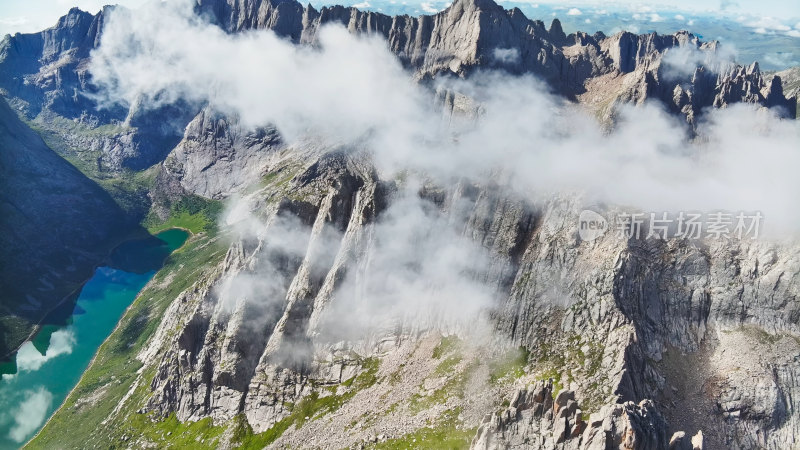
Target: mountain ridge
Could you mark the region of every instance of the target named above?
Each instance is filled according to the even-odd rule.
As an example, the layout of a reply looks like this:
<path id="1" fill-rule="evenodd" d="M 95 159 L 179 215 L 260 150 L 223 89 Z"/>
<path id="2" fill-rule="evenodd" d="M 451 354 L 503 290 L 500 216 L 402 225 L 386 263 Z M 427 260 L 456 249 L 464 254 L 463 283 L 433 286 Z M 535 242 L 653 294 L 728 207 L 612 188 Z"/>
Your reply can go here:
<path id="1" fill-rule="evenodd" d="M 592 35 L 580 32 L 565 36 L 556 17 L 548 30 L 540 20 L 530 20 L 517 8 L 506 10 L 491 0 L 460 0 L 437 14 L 417 16 L 392 16 L 340 6 L 323 7 L 318 11 L 310 5 L 304 7 L 295 0 L 274 1 L 268 0 L 199 0 L 196 5 L 197 13 L 208 17 L 229 33 L 255 29 L 269 29 L 295 43 L 310 43 L 315 39 L 316 31 L 323 24 L 338 23 L 354 33 L 379 34 L 386 39 L 392 52 L 421 79 L 449 72 L 463 76 L 473 67 L 500 69 L 516 74 L 533 73 L 552 84 L 556 91 L 572 97 L 580 93 L 587 79 L 603 75 L 615 70 L 627 75 L 643 65 L 656 66 L 638 76 L 647 85 L 643 94 L 660 90 L 656 97 L 678 114 L 686 104 L 673 103 L 672 90 L 689 80 L 696 91 L 704 88 L 690 77 L 677 83 L 645 79 L 646 72 L 658 74 L 656 55 L 672 47 L 687 45 L 713 52 L 718 48 L 716 42 L 702 44 L 691 32 L 679 31 L 672 35 L 645 34 L 639 35 L 623 31 L 609 37 L 599 33 Z M 20 74 L 31 73 L 36 67 L 36 58 L 44 67 L 58 57 L 71 56 L 73 63 L 88 56 L 88 51 L 98 45 L 105 15 L 114 10 L 110 6 L 94 16 L 74 8 L 52 28 L 38 34 L 11 36 L 0 54 L 0 70 L 8 79 L 0 87 L 21 98 L 32 95 L 13 91 L 19 88 Z M 765 80 L 759 71 L 747 71 L 748 81 L 757 89 L 737 95 L 723 95 L 715 90 L 699 92 L 691 98 L 692 115 L 697 115 L 705 107 L 718 107 L 740 101 L 753 102 L 767 106 L 784 106 L 791 118 L 795 103 L 778 95 L 768 101 L 760 91 L 780 78 Z M 75 99 L 81 100 L 81 91 L 89 89 L 85 70 L 71 66 L 58 72 L 62 83 L 77 89 Z M 43 48 L 15 66 L 8 53 L 30 45 Z M 515 49 L 520 53 L 518 62 L 499 62 L 491 53 L 498 49 Z M 69 117 L 79 117 L 79 112 L 94 115 L 90 103 L 85 106 L 76 101 Z M 724 91 L 730 74 L 720 73 L 715 84 Z M 576 46 L 567 57 L 563 49 Z M 116 120 L 124 120 L 117 111 Z M 73 70 L 76 75 L 64 76 Z M 729 70 L 735 73 L 737 65 Z"/>

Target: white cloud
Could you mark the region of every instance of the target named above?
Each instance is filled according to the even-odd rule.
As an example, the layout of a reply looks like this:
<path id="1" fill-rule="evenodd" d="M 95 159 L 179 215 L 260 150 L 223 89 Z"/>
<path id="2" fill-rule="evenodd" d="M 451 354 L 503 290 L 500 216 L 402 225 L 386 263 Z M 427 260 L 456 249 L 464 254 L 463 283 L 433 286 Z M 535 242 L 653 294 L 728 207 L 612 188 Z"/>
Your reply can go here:
<path id="1" fill-rule="evenodd" d="M 589 24 L 593 23 L 592 22 L 591 19 L 587 19 L 589 18 L 585 19 L 584 23 Z"/>
<path id="2" fill-rule="evenodd" d="M 691 45 L 686 45 L 673 48 L 667 50 L 663 58 L 662 62 L 664 69 L 664 74 L 668 79 L 675 78 L 683 78 L 691 76 L 699 65 L 716 73 L 720 73 L 729 69 L 734 63 L 736 59 L 736 49 L 731 45 L 718 46 L 715 50 L 703 50 Z"/>
<path id="3" fill-rule="evenodd" d="M 505 64 L 518 62 L 520 58 L 520 53 L 518 49 L 514 48 L 497 48 L 493 50 L 493 56 L 494 60 Z"/>
<path id="4" fill-rule="evenodd" d="M 788 52 L 774 52 L 772 53 L 768 53 L 763 56 L 763 60 L 767 63 L 780 68 L 787 68 L 793 66 L 800 65 L 800 61 L 798 61 L 792 53 Z"/>
<path id="5" fill-rule="evenodd" d="M 635 24 L 629 23 L 630 24 L 625 24 L 623 28 L 618 26 L 613 28 L 611 31 L 612 34 L 615 34 L 621 31 L 627 31 L 632 33 L 637 34 L 641 31 L 639 26 Z"/>
<path id="6" fill-rule="evenodd" d="M 768 31 L 787 31 L 791 30 L 791 27 L 780 20 L 772 17 L 764 16 L 749 21 L 745 24 L 749 27 L 756 29 L 760 33 L 765 33 Z"/>
<path id="7" fill-rule="evenodd" d="M 657 13 L 654 13 L 650 14 L 650 21 L 653 22 L 661 22 L 665 20 L 662 16 Z"/>
<path id="8" fill-rule="evenodd" d="M 371 243 L 363 257 L 369 263 L 348 273 L 334 294 L 330 305 L 315 322 L 317 332 L 335 342 L 344 338 L 356 339 L 361 334 L 383 328 L 395 321 L 404 319 L 420 328 L 463 325 L 467 330 L 476 326 L 475 318 L 494 303 L 492 288 L 472 275 L 485 272 L 491 263 L 487 250 L 462 235 L 461 225 L 467 220 L 464 214 L 475 206 L 468 201 L 461 205 L 453 205 L 449 215 L 444 215 L 430 202 L 419 198 L 419 181 L 411 178 L 405 187 L 393 200 L 376 224 L 370 226 Z"/>
<path id="9" fill-rule="evenodd" d="M 790 30 L 792 31 L 788 31 L 786 34 L 791 37 L 800 37 L 800 30 Z"/>
<path id="10" fill-rule="evenodd" d="M 229 35 L 211 24 L 194 25 L 193 10 L 174 2 L 159 8 L 151 8 L 138 14 L 122 11 L 112 14 L 102 38 L 103 45 L 93 55 L 91 70 L 96 82 L 112 97 L 133 104 L 143 99 L 146 104 L 173 101 L 181 97 L 200 104 L 209 100 L 223 113 L 241 114 L 244 127 L 260 125 L 273 121 L 290 140 L 307 132 L 309 123 L 314 124 L 320 134 L 339 137 L 342 141 L 353 141 L 375 127 L 390 130 L 390 124 L 413 119 L 415 102 L 423 102 L 422 93 L 413 88 L 406 78 L 400 79 L 402 68 L 394 55 L 386 51 L 384 42 L 374 37 L 355 39 L 342 27 L 324 27 L 319 34 L 320 48 L 296 46 L 270 32 L 258 32 Z M 373 109 L 378 103 L 396 105 L 391 108 Z M 192 71 L 176 71 L 175 67 L 192 67 Z M 143 64 L 152 64 L 147 71 L 141 70 Z M 211 57 L 218 62 L 210 65 Z M 137 52 L 146 47 L 148 52 Z M 319 73 L 330 74 L 320 78 Z"/>
<path id="11" fill-rule="evenodd" d="M 14 27 L 19 27 L 28 23 L 29 19 L 26 17 L 0 17 L 0 26 L 5 28 L 9 27 L 13 28 Z"/>
<path id="12" fill-rule="evenodd" d="M 9 437 L 16 442 L 20 443 L 24 441 L 43 423 L 47 416 L 48 411 L 52 403 L 52 394 L 44 388 L 40 388 L 37 390 L 26 391 L 24 400 L 12 413 L 15 422 L 9 431 Z"/>
<path id="13" fill-rule="evenodd" d="M 76 342 L 73 328 L 65 328 L 67 329 L 57 330 L 51 335 L 49 345 L 44 356 L 41 354 L 30 341 L 26 342 L 19 350 L 16 356 L 16 360 L 18 371 L 22 372 L 38 370 L 42 365 L 51 359 L 64 354 L 70 354 Z"/>
<path id="14" fill-rule="evenodd" d="M 352 5 L 353 7 L 361 9 L 368 8 L 372 7 L 369 1 L 362 1 L 364 2 L 357 3 Z"/>
<path id="15" fill-rule="evenodd" d="M 439 12 L 440 10 L 433 6 L 431 2 L 422 2 L 420 5 L 421 9 L 425 12 L 430 14 L 434 14 Z"/>
<path id="16" fill-rule="evenodd" d="M 576 8 L 570 8 L 567 13 L 567 15 L 572 16 L 577 16 L 582 15 L 582 13 L 580 9 Z"/>
<path id="17" fill-rule="evenodd" d="M 682 14 L 678 14 L 674 16 L 675 19 L 679 21 L 686 21 L 685 16 L 681 15 Z"/>

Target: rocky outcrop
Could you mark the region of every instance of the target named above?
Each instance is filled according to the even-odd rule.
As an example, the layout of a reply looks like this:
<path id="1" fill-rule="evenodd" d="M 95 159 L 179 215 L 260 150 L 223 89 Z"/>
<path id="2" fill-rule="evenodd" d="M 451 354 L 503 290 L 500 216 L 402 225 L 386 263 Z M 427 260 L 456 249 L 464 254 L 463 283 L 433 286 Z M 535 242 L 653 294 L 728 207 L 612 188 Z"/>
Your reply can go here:
<path id="1" fill-rule="evenodd" d="M 800 99 L 800 67 L 795 67 L 773 74 L 780 78 L 783 92 L 784 90 L 784 96 L 788 99 L 794 98 L 797 104 Z M 797 110 L 795 117 L 800 117 Z M 800 109 L 800 105 L 798 105 L 798 109 Z"/>
<path id="2" fill-rule="evenodd" d="M 270 160 L 279 157 L 278 152 L 286 147 L 275 128 L 261 128 L 254 131 L 245 130 L 237 122 L 206 108 L 187 125 L 183 139 L 164 162 L 162 176 L 171 179 L 181 187 L 180 191 L 193 193 L 204 197 L 217 199 L 226 198 L 245 187 L 244 184 L 258 178 L 265 172 Z"/>
<path id="3" fill-rule="evenodd" d="M 787 97 L 793 97 L 797 98 L 800 93 L 800 67 L 794 67 L 774 74 L 781 79 L 784 92 Z"/>
<path id="4" fill-rule="evenodd" d="M 552 382 L 540 381 L 534 385 L 518 390 L 512 398 L 508 407 L 501 412 L 487 415 L 480 426 L 470 448 L 481 450 L 523 448 L 558 449 L 595 449 L 600 450 L 610 448 L 641 449 L 693 449 L 692 443 L 684 438 L 685 432 L 677 432 L 669 441 L 665 434 L 666 424 L 653 403 L 647 399 L 637 404 L 630 402 L 605 406 L 601 410 L 590 415 L 578 408 L 574 391 L 561 390 L 556 396 L 552 391 Z M 702 449 L 704 445 L 700 444 L 693 448 Z"/>

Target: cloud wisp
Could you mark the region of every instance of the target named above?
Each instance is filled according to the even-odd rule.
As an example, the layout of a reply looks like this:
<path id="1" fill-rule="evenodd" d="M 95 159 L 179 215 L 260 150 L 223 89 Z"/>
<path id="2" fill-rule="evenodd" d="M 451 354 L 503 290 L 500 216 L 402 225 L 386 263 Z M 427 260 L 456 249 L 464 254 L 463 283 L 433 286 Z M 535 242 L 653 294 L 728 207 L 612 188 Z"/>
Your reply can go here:
<path id="1" fill-rule="evenodd" d="M 736 49 L 731 45 L 718 45 L 717 47 L 709 49 L 702 49 L 690 44 L 688 44 L 669 49 L 665 53 L 662 62 L 665 68 L 664 74 L 671 79 L 683 79 L 691 76 L 698 67 L 703 67 L 715 73 L 723 73 L 734 66 L 736 59 Z"/>
<path id="2" fill-rule="evenodd" d="M 50 341 L 44 356 L 38 351 L 32 342 L 28 341 L 18 351 L 16 357 L 17 370 L 21 372 L 35 371 L 39 369 L 49 360 L 62 355 L 71 353 L 76 342 L 74 330 L 70 328 L 66 328 L 54 331 L 50 337 Z"/>
<path id="3" fill-rule="evenodd" d="M 42 387 L 36 390 L 30 390 L 23 393 L 24 398 L 17 408 L 11 412 L 14 423 L 9 432 L 9 437 L 16 442 L 21 443 L 25 441 L 45 420 L 49 409 L 52 403 L 53 395 L 48 391 Z"/>

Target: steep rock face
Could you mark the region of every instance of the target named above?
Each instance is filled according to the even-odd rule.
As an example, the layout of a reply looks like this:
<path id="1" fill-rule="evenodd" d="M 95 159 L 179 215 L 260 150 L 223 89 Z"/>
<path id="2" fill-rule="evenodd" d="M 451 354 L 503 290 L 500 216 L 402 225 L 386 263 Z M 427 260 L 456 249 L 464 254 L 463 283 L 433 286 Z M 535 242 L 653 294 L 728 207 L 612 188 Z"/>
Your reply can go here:
<path id="1" fill-rule="evenodd" d="M 276 130 L 272 128 L 262 128 L 253 132 L 242 129 L 237 123 L 207 108 L 202 111 L 187 125 L 184 137 L 163 164 L 163 176 L 169 178 L 179 185 L 183 191 L 215 199 L 226 198 L 245 187 L 241 184 L 256 179 L 264 172 L 270 158 L 275 157 L 277 152 L 286 148 Z"/>
<path id="2" fill-rule="evenodd" d="M 782 89 L 786 98 L 791 98 L 800 99 L 800 67 L 795 67 L 776 73 L 775 76 L 779 77 L 781 81 Z"/>
<path id="3" fill-rule="evenodd" d="M 286 361 L 290 354 L 301 351 L 304 343 L 309 344 L 305 335 L 317 292 L 325 289 L 325 275 L 334 262 L 331 255 L 319 262 L 311 250 L 306 258 L 289 255 L 280 249 L 280 244 L 261 241 L 236 243 L 230 250 L 219 279 L 228 277 L 235 281 L 264 275 L 264 270 L 272 276 L 267 291 L 235 293 L 205 290 L 202 302 L 184 302 L 192 310 L 181 312 L 181 322 L 190 324 L 176 337 L 178 346 L 168 352 L 151 387 L 157 394 L 150 404 L 163 413 L 175 411 L 181 420 L 197 420 L 209 415 L 218 420 L 227 420 L 245 411 L 260 431 L 286 414 L 285 402 L 294 402 L 308 382 L 307 371 Z M 319 204 L 285 199 L 267 208 L 267 234 L 271 226 L 279 228 L 282 218 L 288 216 L 296 218 L 309 229 L 310 235 L 296 235 L 301 247 L 314 248 L 316 242 L 330 236 L 332 232 L 344 232 L 351 220 L 352 209 L 368 214 L 363 208 L 374 208 L 375 182 L 365 186 L 364 178 L 355 176 L 352 163 L 333 157 L 322 160 L 305 171 L 309 181 L 330 189 Z M 307 365 L 313 361 L 291 356 Z M 360 203 L 357 198 L 367 199 L 370 203 Z M 330 381 L 335 383 L 344 380 L 337 378 Z"/>
<path id="4" fill-rule="evenodd" d="M 47 147 L 38 135 L 24 124 L 4 101 L 0 101 L 0 246 L 1 252 L 0 285 L 2 292 L 2 334 L 0 338 L 0 357 L 15 349 L 25 339 L 33 324 L 37 323 L 52 309 L 88 278 L 116 240 L 134 228 L 107 193 Z"/>
<path id="5" fill-rule="evenodd" d="M 542 23 L 529 21 L 518 8 L 508 12 L 492 1 L 460 1 L 437 15 L 416 17 L 402 16 L 392 17 L 373 12 L 366 12 L 340 6 L 324 7 L 318 11 L 310 5 L 304 8 L 298 2 L 249 0 L 243 1 L 199 0 L 198 11 L 212 15 L 223 28 L 229 31 L 268 28 L 296 42 L 313 42 L 320 26 L 333 23 L 344 25 L 353 33 L 378 34 L 387 39 L 389 47 L 405 65 L 414 70 L 421 79 L 443 73 L 463 73 L 477 67 L 500 67 L 519 73 L 531 71 L 559 83 L 558 75 L 563 58 L 546 39 L 548 34 Z M 498 50 L 512 51 L 517 55 L 506 63 L 494 53 Z"/>
<path id="6" fill-rule="evenodd" d="M 28 114 L 32 117 L 44 108 L 50 108 L 67 117 L 74 117 L 85 109 L 93 109 L 94 105 L 85 98 L 74 96 L 76 90 L 80 91 L 86 89 L 85 72 L 78 69 L 78 63 L 88 57 L 97 40 L 102 14 L 95 17 L 74 7 L 53 27 L 39 33 L 7 36 L 0 46 L 0 75 L 0 86 L 11 96 L 21 99 Z"/>
<path id="7" fill-rule="evenodd" d="M 478 448 L 533 447 L 598 448 L 625 443 L 631 448 L 668 448 L 671 441 L 688 445 L 698 432 L 708 448 L 790 448 L 798 431 L 795 418 L 800 350 L 798 322 L 797 247 L 734 241 L 629 241 L 612 233 L 592 242 L 582 242 L 575 231 L 580 204 L 569 198 L 533 205 L 496 187 L 476 186 L 466 182 L 448 187 L 424 186 L 418 194 L 451 221 L 463 224 L 463 236 L 489 251 L 488 263 L 474 276 L 495 292 L 498 300 L 491 314 L 495 330 L 512 344 L 528 349 L 531 377 L 556 378 L 572 391 L 557 408 L 543 399 L 525 403 L 517 393 L 506 412 L 480 420 L 491 408 L 465 420 L 465 426 L 480 426 L 473 444 Z M 321 395 L 320 386 L 335 386 L 362 373 L 364 357 L 392 361 L 405 345 L 434 330 L 463 330 L 443 323 L 414 320 L 383 325 L 364 337 L 332 333 L 325 322 L 348 291 L 340 290 L 348 273 L 368 281 L 374 245 L 374 228 L 394 191 L 393 183 L 380 180 L 367 163 L 346 155 L 309 158 L 286 186 L 269 185 L 251 196 L 268 224 L 262 238 L 234 242 L 217 276 L 182 294 L 162 323 L 160 335 L 142 361 L 157 368 L 146 410 L 191 421 L 211 416 L 219 424 L 243 415 L 256 433 L 266 431 L 291 414 L 291 405 Z M 353 445 L 366 430 L 342 432 L 334 417 L 288 431 L 280 442 L 288 444 L 335 431 L 338 445 Z M 289 256 L 267 238 L 285 217 L 294 217 L 308 228 L 300 239 L 303 257 Z M 256 291 L 233 293 L 224 289 L 225 279 L 261 275 L 266 265 L 275 284 Z M 749 352 L 730 352 L 747 340 L 748 332 L 782 345 L 774 351 L 755 344 Z M 534 389 L 533 398 L 550 398 L 553 385 L 538 383 Z M 380 422 L 368 430 L 376 435 L 389 431 Z M 469 405 L 465 400 L 451 399 L 451 407 Z M 406 434 L 413 429 L 400 427 L 392 432 Z M 577 410 L 593 413 L 587 420 Z"/>

